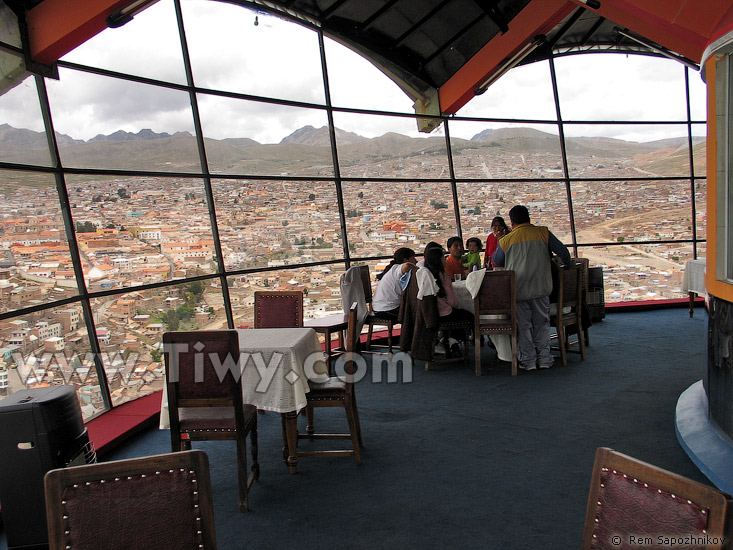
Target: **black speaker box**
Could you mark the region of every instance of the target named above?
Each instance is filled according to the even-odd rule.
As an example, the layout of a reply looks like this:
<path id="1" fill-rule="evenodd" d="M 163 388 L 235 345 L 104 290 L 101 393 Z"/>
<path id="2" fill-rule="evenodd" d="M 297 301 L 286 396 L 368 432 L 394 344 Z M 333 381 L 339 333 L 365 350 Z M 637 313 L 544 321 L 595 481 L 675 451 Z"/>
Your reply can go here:
<path id="1" fill-rule="evenodd" d="M 89 441 L 76 394 L 72 386 L 54 386 L 20 391 L 0 400 L 0 502 L 8 549 L 32 549 L 48 547 L 48 540 L 43 482 L 44 473 L 52 469 L 95 461 L 90 459 Z"/>

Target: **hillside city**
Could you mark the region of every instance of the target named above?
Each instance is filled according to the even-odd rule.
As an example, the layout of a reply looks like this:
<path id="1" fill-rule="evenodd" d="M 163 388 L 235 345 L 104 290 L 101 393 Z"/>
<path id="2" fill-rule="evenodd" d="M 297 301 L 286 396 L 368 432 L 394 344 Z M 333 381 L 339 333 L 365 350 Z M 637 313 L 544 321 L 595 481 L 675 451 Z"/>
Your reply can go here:
<path id="1" fill-rule="evenodd" d="M 160 344 L 163 331 L 181 328 L 220 328 L 228 326 L 219 279 L 192 282 L 185 279 L 217 272 L 211 219 L 202 180 L 171 177 L 82 177 L 66 181 L 85 283 L 90 292 L 129 288 L 124 294 L 96 298 L 92 304 L 94 323 L 114 404 L 161 389 L 163 381 Z M 236 328 L 252 326 L 254 294 L 258 289 L 303 290 L 306 319 L 342 311 L 339 282 L 344 263 L 302 267 L 307 264 L 340 260 L 344 255 L 336 190 L 332 182 L 299 180 L 233 179 L 217 173 L 212 181 L 217 226 L 227 272 L 269 267 L 268 271 L 231 275 L 226 279 Z M 618 178 L 612 182 L 572 182 L 572 202 L 579 243 L 607 243 L 578 248 L 578 253 L 603 271 L 603 291 L 595 297 L 600 302 L 685 298 L 680 285 L 685 263 L 694 256 L 690 243 L 638 244 L 634 241 L 672 241 L 691 238 L 690 181 L 627 181 L 622 178 L 673 175 L 653 167 L 670 167 L 681 153 L 673 146 L 631 157 L 599 152 L 569 156 L 572 178 Z M 443 243 L 457 232 L 449 181 L 423 181 L 450 177 L 446 154 L 432 149 L 402 155 L 365 157 L 341 167 L 342 177 L 399 178 L 404 181 L 347 181 L 342 184 L 349 252 L 354 258 L 385 257 L 403 245 L 420 252 L 430 240 Z M 458 200 L 463 236 L 485 239 L 495 214 L 506 217 L 513 204 L 527 204 L 535 223 L 548 226 L 565 244 L 571 244 L 566 191 L 557 154 L 540 147 L 523 151 L 497 143 L 465 145 L 454 153 L 454 171 L 458 181 Z M 12 181 L 5 182 L 0 212 L 0 307 L 2 312 L 75 297 L 79 293 L 55 185 Z M 0 398 L 20 388 L 71 382 L 77 387 L 85 418 L 103 408 L 82 307 L 73 302 L 26 316 L 0 322 Z M 698 182 L 695 192 L 699 229 L 704 227 L 705 186 Z M 313 165 L 295 165 L 279 178 L 313 173 Z M 140 285 L 179 280 L 180 284 L 152 290 L 136 290 Z M 388 260 L 368 262 L 373 276 Z M 704 258 L 704 245 L 697 252 Z"/>

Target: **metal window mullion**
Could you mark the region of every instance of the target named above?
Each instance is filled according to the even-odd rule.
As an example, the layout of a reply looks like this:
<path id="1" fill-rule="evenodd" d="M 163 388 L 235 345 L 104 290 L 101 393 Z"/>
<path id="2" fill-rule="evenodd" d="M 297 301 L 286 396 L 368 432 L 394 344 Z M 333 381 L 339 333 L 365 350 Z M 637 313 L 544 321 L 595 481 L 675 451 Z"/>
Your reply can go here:
<path id="1" fill-rule="evenodd" d="M 204 140 L 194 81 L 184 26 L 180 0 L 175 0 L 174 3 L 185 70 L 194 123 L 202 173 L 209 211 L 210 222 L 214 243 L 217 267 L 224 301 L 224 307 L 229 328 L 234 328 L 234 321 L 221 244 L 215 208 L 214 198 Z"/>
<path id="2" fill-rule="evenodd" d="M 578 251 L 576 230 L 569 170 L 567 156 L 567 152 L 564 131 L 564 126 L 561 113 L 556 75 L 554 63 L 554 59 L 552 51 L 550 49 L 548 60 L 550 71 L 552 88 L 556 111 L 557 123 L 559 134 L 565 186 L 566 190 L 567 204 L 569 215 L 573 253 L 576 257 Z"/>
<path id="3" fill-rule="evenodd" d="M 448 158 L 450 182 L 452 195 L 457 234 L 462 240 L 462 229 L 460 215 L 459 201 L 457 193 L 457 184 L 454 167 L 452 153 L 452 149 L 450 141 L 450 134 L 448 126 L 448 120 L 444 119 L 443 124 L 445 132 L 446 150 Z"/>
<path id="4" fill-rule="evenodd" d="M 686 101 L 687 127 L 688 147 L 688 154 L 690 170 L 690 189 L 692 230 L 693 248 L 693 259 L 697 259 L 697 232 L 696 215 L 695 176 L 692 129 L 690 99 L 689 76 L 689 68 L 685 64 L 684 70 Z"/>
<path id="5" fill-rule="evenodd" d="M 105 409 L 110 410 L 112 406 L 111 395 L 101 356 L 101 352 L 96 334 L 96 329 L 88 291 L 86 287 L 77 239 L 67 190 L 54 127 L 44 78 L 35 74 L 36 85 L 49 149 L 52 160 L 58 197 L 73 269 L 82 308 L 85 318 L 85 324 L 99 384 Z"/>
<path id="6" fill-rule="evenodd" d="M 350 267 L 351 260 L 348 244 L 348 238 L 341 176 L 336 137 L 332 103 L 330 93 L 330 87 L 329 83 L 323 31 L 318 29 L 318 37 L 323 81 L 326 104 L 326 110 L 328 121 L 329 136 L 334 174 L 334 182 L 336 190 L 336 194 L 342 238 L 342 245 L 346 269 Z"/>

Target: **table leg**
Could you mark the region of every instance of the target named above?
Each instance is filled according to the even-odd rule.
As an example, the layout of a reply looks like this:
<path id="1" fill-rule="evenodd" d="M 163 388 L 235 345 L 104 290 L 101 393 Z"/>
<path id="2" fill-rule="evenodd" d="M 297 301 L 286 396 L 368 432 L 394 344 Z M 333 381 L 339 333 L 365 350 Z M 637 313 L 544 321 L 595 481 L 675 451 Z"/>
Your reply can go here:
<path id="1" fill-rule="evenodd" d="M 298 411 L 291 411 L 286 413 L 282 413 L 283 433 L 284 445 L 283 452 L 283 456 L 290 469 L 290 473 L 293 474 L 297 472 L 297 464 L 298 460 L 297 453 L 297 441 L 298 437 L 297 426 Z"/>
<path id="2" fill-rule="evenodd" d="M 692 319 L 693 313 L 695 293 L 691 292 L 688 292 L 689 300 L 689 315 Z"/>

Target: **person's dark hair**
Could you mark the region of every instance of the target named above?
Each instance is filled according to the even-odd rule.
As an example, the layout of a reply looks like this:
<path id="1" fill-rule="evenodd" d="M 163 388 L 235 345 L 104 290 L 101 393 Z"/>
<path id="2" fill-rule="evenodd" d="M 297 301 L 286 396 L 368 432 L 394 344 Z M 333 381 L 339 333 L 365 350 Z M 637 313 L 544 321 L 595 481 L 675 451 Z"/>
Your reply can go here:
<path id="1" fill-rule="evenodd" d="M 506 233 L 510 231 L 510 229 L 507 225 L 503 217 L 499 216 L 497 216 L 492 219 L 491 225 L 492 229 L 494 225 L 500 225 Z"/>
<path id="2" fill-rule="evenodd" d="M 463 244 L 463 243 L 460 237 L 456 236 L 452 237 L 450 237 L 447 241 L 447 247 L 449 250 L 451 246 L 456 242 L 461 242 L 462 246 Z"/>
<path id="3" fill-rule="evenodd" d="M 530 216 L 528 210 L 526 206 L 520 205 L 515 205 L 509 212 L 509 216 L 512 223 L 515 224 L 530 223 Z"/>
<path id="4" fill-rule="evenodd" d="M 424 254 L 428 250 L 432 248 L 441 248 L 442 250 L 442 245 L 434 241 L 430 241 L 430 242 L 426 244 L 424 250 Z"/>
<path id="5" fill-rule="evenodd" d="M 445 270 L 443 263 L 443 250 L 439 248 L 432 248 L 425 251 L 425 268 L 429 270 L 436 280 L 438 287 L 438 296 L 443 298 L 446 294 L 441 275 Z"/>
<path id="6" fill-rule="evenodd" d="M 399 265 L 403 263 L 410 258 L 415 256 L 415 253 L 412 249 L 403 247 L 396 250 L 391 261 L 385 268 L 382 273 L 378 274 L 376 277 L 377 280 L 381 280 L 386 273 L 395 265 Z"/>
<path id="7" fill-rule="evenodd" d="M 480 251 L 482 248 L 482 244 L 481 240 L 477 237 L 472 237 L 466 240 L 466 247 L 468 247 L 469 243 L 473 242 L 477 244 L 477 247 Z"/>

